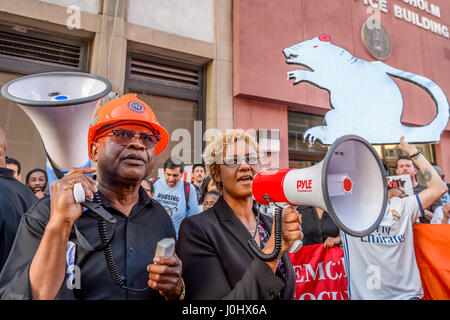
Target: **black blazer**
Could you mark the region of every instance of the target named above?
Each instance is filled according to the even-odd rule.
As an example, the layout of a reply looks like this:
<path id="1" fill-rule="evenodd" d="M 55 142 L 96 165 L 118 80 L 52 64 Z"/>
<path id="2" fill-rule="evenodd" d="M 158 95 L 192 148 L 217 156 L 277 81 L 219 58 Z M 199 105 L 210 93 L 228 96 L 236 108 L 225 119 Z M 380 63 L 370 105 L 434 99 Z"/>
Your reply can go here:
<path id="1" fill-rule="evenodd" d="M 295 288 L 295 276 L 288 254 L 282 255 L 282 260 L 286 268 L 286 275 L 285 279 L 278 271 L 275 275 L 267 264 L 255 256 L 248 245 L 248 241 L 253 237 L 237 217 L 224 199 L 220 196 L 215 206 L 201 213 L 184 219 L 181 224 L 177 246 L 177 255 L 181 259 L 183 268 L 182 273 L 186 288 L 186 299 L 201 299 L 216 300 L 220 299 L 249 300 L 293 299 Z M 268 216 L 261 215 L 260 220 L 265 229 L 271 232 L 272 222 Z"/>

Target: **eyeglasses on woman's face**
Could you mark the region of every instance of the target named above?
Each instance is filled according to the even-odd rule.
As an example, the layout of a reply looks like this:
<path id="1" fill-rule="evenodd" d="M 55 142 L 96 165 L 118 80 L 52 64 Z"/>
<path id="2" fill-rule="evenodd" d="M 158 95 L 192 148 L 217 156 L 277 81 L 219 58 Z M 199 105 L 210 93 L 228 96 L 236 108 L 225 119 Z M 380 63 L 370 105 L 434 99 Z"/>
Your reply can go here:
<path id="1" fill-rule="evenodd" d="M 260 165 L 260 159 L 259 155 L 255 153 L 250 153 L 252 154 L 247 154 L 244 156 L 235 155 L 227 156 L 223 159 L 224 164 L 228 167 L 231 168 L 235 168 L 242 164 L 244 160 L 245 160 L 248 165 L 254 167 L 256 167 Z"/>

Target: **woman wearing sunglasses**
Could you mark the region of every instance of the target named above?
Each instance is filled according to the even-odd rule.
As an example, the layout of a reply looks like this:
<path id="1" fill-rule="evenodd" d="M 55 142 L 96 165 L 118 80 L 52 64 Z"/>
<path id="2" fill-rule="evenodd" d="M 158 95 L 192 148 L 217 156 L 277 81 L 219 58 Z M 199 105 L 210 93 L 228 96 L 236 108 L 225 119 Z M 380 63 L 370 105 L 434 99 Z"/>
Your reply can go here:
<path id="1" fill-rule="evenodd" d="M 205 151 L 204 157 L 207 171 L 222 194 L 215 206 L 198 215 L 184 219 L 181 225 L 177 249 L 177 254 L 182 261 L 183 277 L 186 284 L 186 299 L 230 299 L 237 300 L 248 299 L 252 300 L 293 299 L 295 287 L 295 277 L 289 257 L 286 253 L 296 239 L 302 239 L 301 220 L 296 210 L 290 207 L 283 210 L 282 219 L 282 252 L 274 261 L 264 262 L 255 256 L 247 242 L 253 238 L 264 254 L 273 253 L 274 239 L 271 220 L 262 214 L 258 219 L 258 210 L 253 206 L 252 189 L 253 178 L 260 170 L 260 160 L 259 147 L 253 137 L 241 130 L 235 130 L 217 138 Z"/>

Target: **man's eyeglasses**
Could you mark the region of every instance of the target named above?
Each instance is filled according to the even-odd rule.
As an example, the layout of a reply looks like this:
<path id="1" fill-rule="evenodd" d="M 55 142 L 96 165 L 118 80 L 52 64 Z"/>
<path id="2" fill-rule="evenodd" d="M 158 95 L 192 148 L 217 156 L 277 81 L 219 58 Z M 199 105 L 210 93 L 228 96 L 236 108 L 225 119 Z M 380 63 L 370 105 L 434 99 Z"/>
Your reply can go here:
<path id="1" fill-rule="evenodd" d="M 232 156 L 228 156 L 224 158 L 224 164 L 230 168 L 234 168 L 240 165 L 244 160 L 246 161 L 248 165 L 253 166 L 257 166 L 261 163 L 259 163 L 260 158 L 258 154 L 248 154 L 244 156 L 236 156 L 238 155 Z"/>
<path id="2" fill-rule="evenodd" d="M 135 133 L 137 132 L 121 129 L 116 129 L 114 130 L 113 130 L 109 133 L 105 135 L 113 135 L 115 139 L 116 142 L 122 145 L 125 145 L 129 143 L 133 139 L 137 136 L 142 144 L 148 149 L 154 148 L 162 137 L 154 135 L 147 133 Z"/>

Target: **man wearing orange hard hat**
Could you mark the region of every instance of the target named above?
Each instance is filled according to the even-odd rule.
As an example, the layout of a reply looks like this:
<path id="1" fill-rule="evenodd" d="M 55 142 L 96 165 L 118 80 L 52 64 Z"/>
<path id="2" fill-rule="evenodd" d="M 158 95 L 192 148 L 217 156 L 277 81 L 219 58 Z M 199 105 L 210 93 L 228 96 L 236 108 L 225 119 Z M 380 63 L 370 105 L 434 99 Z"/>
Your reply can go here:
<path id="1" fill-rule="evenodd" d="M 152 109 L 133 94 L 127 94 L 97 107 L 93 115 L 88 137 L 89 156 L 97 164 L 97 168 L 73 168 L 61 179 L 54 181 L 51 186 L 52 198 L 42 200 L 26 214 L 25 222 L 19 226 L 18 236 L 22 240 L 15 243 L 11 255 L 0 278 L 0 298 L 7 299 L 165 299 L 171 300 L 184 298 L 184 283 L 181 277 L 181 262 L 176 255 L 156 256 L 157 242 L 164 238 L 175 238 L 175 230 L 171 219 L 161 205 L 149 197 L 141 185 L 142 180 L 152 172 L 156 156 L 169 144 L 169 134 L 159 123 Z M 86 198 L 98 203 L 111 224 L 106 224 L 101 215 L 95 214 L 100 209 L 88 206 L 86 211 L 74 200 L 74 187 L 82 186 Z M 96 181 L 87 175 L 96 173 Z"/>
<path id="2" fill-rule="evenodd" d="M 166 148 L 169 142 L 169 136 L 166 130 L 159 124 L 153 111 L 146 103 L 139 99 L 133 94 L 127 94 L 116 99 L 112 100 L 100 107 L 97 107 L 93 114 L 93 116 L 89 130 L 88 142 L 89 148 L 89 154 L 92 160 L 91 146 L 93 142 L 115 128 L 129 125 L 134 126 L 138 126 L 146 129 L 156 136 L 158 141 L 155 147 L 155 154 L 157 155 Z"/>

